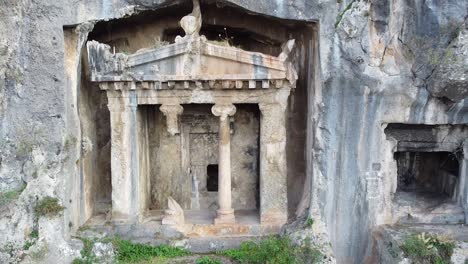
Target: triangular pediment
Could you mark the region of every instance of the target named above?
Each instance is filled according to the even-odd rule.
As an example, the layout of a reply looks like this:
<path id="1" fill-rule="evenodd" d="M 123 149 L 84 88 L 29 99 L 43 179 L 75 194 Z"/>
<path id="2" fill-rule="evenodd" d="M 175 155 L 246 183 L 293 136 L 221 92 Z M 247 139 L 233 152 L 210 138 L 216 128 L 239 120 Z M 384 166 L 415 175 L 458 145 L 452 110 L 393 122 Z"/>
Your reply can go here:
<path id="1" fill-rule="evenodd" d="M 127 81 L 131 80 L 152 81 L 156 80 L 167 81 L 200 80 L 274 80 L 287 79 L 288 69 L 284 59 L 256 52 L 246 51 L 235 47 L 216 45 L 202 38 L 194 41 L 185 41 L 164 46 L 159 48 L 142 50 L 130 55 L 111 53 L 110 46 L 93 41 L 88 43 L 88 51 L 93 81 Z"/>

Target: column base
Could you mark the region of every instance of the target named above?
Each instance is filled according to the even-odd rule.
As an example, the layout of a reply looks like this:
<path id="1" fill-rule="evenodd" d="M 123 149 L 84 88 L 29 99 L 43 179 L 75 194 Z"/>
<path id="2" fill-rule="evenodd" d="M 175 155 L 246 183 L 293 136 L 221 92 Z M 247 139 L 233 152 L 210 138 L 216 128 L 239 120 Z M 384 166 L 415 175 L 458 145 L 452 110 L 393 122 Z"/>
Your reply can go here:
<path id="1" fill-rule="evenodd" d="M 118 212 L 112 212 L 111 221 L 112 223 L 117 224 L 132 224 L 141 222 L 143 217 L 141 216 L 143 215 L 131 214 L 126 214 Z"/>
<path id="2" fill-rule="evenodd" d="M 217 216 L 214 220 L 214 223 L 215 225 L 220 224 L 235 224 L 235 219 L 234 210 L 232 209 L 230 210 L 217 210 Z"/>
<path id="3" fill-rule="evenodd" d="M 260 220 L 261 224 L 265 224 L 282 225 L 286 224 L 288 219 L 287 214 L 277 212 L 279 213 L 275 213 L 261 214 L 260 216 Z"/>

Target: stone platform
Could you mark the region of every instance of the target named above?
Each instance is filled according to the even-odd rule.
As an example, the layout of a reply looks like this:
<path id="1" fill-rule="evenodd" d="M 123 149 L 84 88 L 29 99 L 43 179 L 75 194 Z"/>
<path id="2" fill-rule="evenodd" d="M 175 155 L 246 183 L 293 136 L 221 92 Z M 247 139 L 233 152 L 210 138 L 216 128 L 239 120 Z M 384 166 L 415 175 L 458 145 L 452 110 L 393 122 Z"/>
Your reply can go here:
<path id="1" fill-rule="evenodd" d="M 398 223 L 405 224 L 461 224 L 465 223 L 465 212 L 461 205 L 453 201 L 449 197 L 439 196 L 431 193 L 411 192 L 398 192 L 395 194 L 394 203 L 393 214 L 398 221 Z"/>
<path id="2" fill-rule="evenodd" d="M 161 224 L 165 213 L 161 210 L 153 210 L 146 213 L 143 219 L 140 223 L 130 223 L 122 221 L 109 221 L 104 214 L 94 216 L 87 222 L 81 230 L 78 235 L 84 237 L 101 236 L 117 236 L 137 242 L 146 243 L 155 245 L 162 244 L 166 244 L 184 247 L 195 253 L 204 253 L 239 247 L 243 241 L 252 240 L 280 233 L 281 225 L 260 223 L 259 213 L 255 210 L 235 210 L 236 224 L 213 224 L 213 220 L 216 215 L 215 211 L 186 210 L 184 212 L 186 223 L 182 225 L 174 226 Z"/>
<path id="3" fill-rule="evenodd" d="M 410 263 L 409 259 L 405 258 L 403 253 L 400 247 L 404 242 L 407 237 L 413 234 L 419 234 L 424 233 L 438 236 L 439 238 L 453 241 L 455 246 L 450 263 L 461 264 L 468 262 L 468 228 L 463 224 L 452 225 L 442 224 L 400 224 L 393 226 L 381 226 L 375 229 L 372 234 L 374 242 L 373 250 L 372 254 L 373 256 L 368 263 Z"/>

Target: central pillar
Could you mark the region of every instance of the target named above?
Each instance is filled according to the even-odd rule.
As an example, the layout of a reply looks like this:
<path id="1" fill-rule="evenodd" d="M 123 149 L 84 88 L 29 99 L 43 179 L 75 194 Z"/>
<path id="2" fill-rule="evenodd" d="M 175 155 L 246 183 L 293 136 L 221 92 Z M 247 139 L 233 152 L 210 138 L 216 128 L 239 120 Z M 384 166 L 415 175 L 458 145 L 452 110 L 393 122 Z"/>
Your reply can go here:
<path id="1" fill-rule="evenodd" d="M 214 220 L 215 224 L 230 224 L 235 222 L 234 210 L 232 209 L 231 194 L 231 171 L 230 148 L 230 125 L 229 116 L 233 116 L 236 112 L 235 106 L 231 104 L 217 104 L 212 107 L 212 113 L 220 118 L 219 129 L 219 146 L 218 183 L 218 197 L 219 209 L 217 212 L 217 216 Z"/>
<path id="2" fill-rule="evenodd" d="M 468 224 L 468 139 L 465 139 L 462 146 L 463 146 L 463 156 L 461 160 L 460 173 L 459 177 L 458 190 L 458 199 L 464 211 L 465 215 L 465 224 Z"/>

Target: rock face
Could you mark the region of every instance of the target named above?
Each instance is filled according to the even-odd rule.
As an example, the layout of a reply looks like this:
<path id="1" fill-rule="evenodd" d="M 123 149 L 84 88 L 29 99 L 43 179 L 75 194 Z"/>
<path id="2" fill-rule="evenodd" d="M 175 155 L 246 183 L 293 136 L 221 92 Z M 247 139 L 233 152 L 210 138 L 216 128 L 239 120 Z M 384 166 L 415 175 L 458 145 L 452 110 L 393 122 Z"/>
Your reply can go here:
<path id="1" fill-rule="evenodd" d="M 315 40 L 304 48 L 315 50 L 310 61 L 301 63 L 313 65 L 307 93 L 308 98 L 306 159 L 307 173 L 299 212 L 306 211 L 324 228 L 338 263 L 372 263 L 374 253 L 372 245 L 371 229 L 382 224 L 395 224 L 392 215 L 392 198 L 396 188 L 396 168 L 393 154 L 395 145 L 385 137 L 384 128 L 390 123 L 433 124 L 464 124 L 468 123 L 466 96 L 468 87 L 467 72 L 468 67 L 467 34 L 468 1 L 463 0 L 441 1 L 416 0 L 412 1 L 396 0 L 296 0 L 292 1 L 222 0 L 201 2 L 202 6 L 215 3 L 220 8 L 229 7 L 264 16 L 317 23 Z M 0 210 L 0 249 L 13 243 L 20 249 L 36 225 L 51 232 L 39 232 L 39 241 L 47 241 L 46 259 L 51 260 L 65 251 L 68 259 L 77 254 L 75 250 L 65 248 L 72 232 L 84 223 L 77 213 L 85 207 L 75 186 L 80 186 L 80 168 L 82 160 L 88 149 L 98 146 L 81 134 L 80 127 L 90 125 L 80 122 L 79 112 L 96 110 L 79 101 L 79 89 L 83 74 L 80 60 L 85 42 L 97 21 L 116 20 L 147 10 L 159 10 L 180 5 L 185 8 L 189 1 L 151 0 L 113 0 L 61 1 L 1 0 L 0 9 L 0 192 L 24 189 L 16 200 Z M 66 209 L 61 217 L 52 221 L 45 219 L 35 220 L 33 205 L 42 196 L 58 196 Z"/>
<path id="2" fill-rule="evenodd" d="M 442 50 L 440 54 L 437 55 L 440 62 L 434 61 L 437 66 L 431 77 L 431 81 L 429 84 L 429 90 L 435 97 L 445 97 L 456 103 L 460 102 L 466 97 L 468 92 L 467 89 L 468 68 L 466 67 L 468 64 L 468 23 L 465 22 L 463 25 L 457 26 L 453 35 L 457 35 L 452 41 L 448 47 Z"/>

